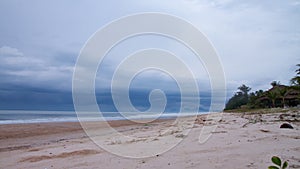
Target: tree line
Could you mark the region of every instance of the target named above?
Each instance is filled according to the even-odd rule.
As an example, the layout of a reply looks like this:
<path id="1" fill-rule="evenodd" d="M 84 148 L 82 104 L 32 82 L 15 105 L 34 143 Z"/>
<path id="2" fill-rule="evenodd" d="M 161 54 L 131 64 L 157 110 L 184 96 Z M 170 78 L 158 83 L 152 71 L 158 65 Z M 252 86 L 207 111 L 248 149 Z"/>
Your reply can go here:
<path id="1" fill-rule="evenodd" d="M 243 84 L 239 88 L 238 86 L 238 91 L 234 95 L 234 96 L 229 99 L 226 105 L 224 110 L 243 109 L 269 108 L 278 107 L 294 107 L 300 105 L 300 64 L 297 64 L 296 74 L 297 75 L 290 80 L 290 85 L 283 85 L 279 83 L 281 82 L 275 81 L 271 82 L 272 88 L 268 90 L 264 91 L 265 90 L 259 90 L 254 92 L 250 92 L 251 88 Z"/>

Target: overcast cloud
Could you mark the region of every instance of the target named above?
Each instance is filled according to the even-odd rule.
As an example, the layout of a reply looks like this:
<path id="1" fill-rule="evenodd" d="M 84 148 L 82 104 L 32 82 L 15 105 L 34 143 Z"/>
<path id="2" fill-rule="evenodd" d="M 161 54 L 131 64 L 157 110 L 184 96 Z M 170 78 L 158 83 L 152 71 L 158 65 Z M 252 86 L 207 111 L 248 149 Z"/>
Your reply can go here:
<path id="1" fill-rule="evenodd" d="M 70 92 L 72 88 L 72 80 L 73 70 L 80 50 L 91 35 L 99 29 L 113 20 L 123 16 L 144 12 L 161 12 L 181 17 L 194 25 L 207 36 L 216 49 L 222 63 L 226 77 L 228 96 L 231 96 L 238 86 L 244 83 L 250 86 L 255 90 L 269 88 L 270 81 L 277 80 L 284 84 L 288 84 L 290 79 L 295 75 L 295 65 L 300 62 L 300 25 L 299 21 L 300 15 L 300 0 L 294 0 L 283 1 L 279 0 L 266 1 L 201 0 L 134 1 L 88 1 L 52 1 L 31 1 L 1 0 L 0 8 L 0 99 L 6 99 L 2 103 L 18 101 L 6 98 L 20 98 L 20 92 L 15 92 L 21 88 L 30 94 L 33 89 L 46 90 L 50 92 Z M 105 88 L 109 88 L 112 73 L 122 58 L 134 51 L 148 47 L 170 50 L 180 56 L 190 67 L 195 73 L 201 91 L 209 93 L 209 78 L 202 64 L 195 61 L 195 57 L 178 43 L 164 37 L 144 36 L 126 41 L 118 46 L 108 54 L 105 62 L 100 65 L 96 83 Z M 151 88 L 151 83 L 157 88 L 158 78 L 163 78 L 161 89 L 170 89 L 170 85 L 177 89 L 175 83 L 170 77 L 153 72 L 149 72 L 136 78 L 133 84 L 139 89 L 144 85 L 147 89 Z"/>

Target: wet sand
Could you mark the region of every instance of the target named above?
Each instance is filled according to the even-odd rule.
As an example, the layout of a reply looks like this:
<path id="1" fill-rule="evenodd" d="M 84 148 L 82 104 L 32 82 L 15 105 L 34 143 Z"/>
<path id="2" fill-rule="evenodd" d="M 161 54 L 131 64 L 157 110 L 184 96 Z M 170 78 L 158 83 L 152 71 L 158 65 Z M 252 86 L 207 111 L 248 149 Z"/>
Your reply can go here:
<path id="1" fill-rule="evenodd" d="M 11 168 L 48 168 L 94 168 L 109 169 L 122 168 L 126 169 L 133 168 L 155 168 L 159 169 L 166 168 L 178 169 L 187 168 L 202 168 L 206 169 L 223 168 L 267 168 L 271 163 L 270 159 L 274 155 L 280 156 L 283 160 L 288 160 L 291 168 L 300 168 L 300 111 L 289 111 L 291 112 L 266 114 L 228 113 L 224 113 L 221 120 L 216 122 L 206 119 L 206 115 L 200 115 L 196 119 L 186 120 L 186 123 L 193 124 L 185 127 L 173 120 L 162 120 L 149 123 L 139 124 L 128 121 L 113 121 L 109 123 L 115 130 L 124 135 L 133 137 L 136 139 L 122 140 L 118 135 L 108 134 L 101 138 L 104 144 L 108 147 L 121 149 L 121 147 L 130 152 L 138 152 L 140 146 L 157 145 L 150 148 L 154 151 L 160 149 L 162 144 L 182 139 L 178 145 L 163 153 L 159 153 L 153 157 L 141 158 L 132 158 L 124 157 L 110 153 L 100 147 L 91 140 L 83 130 L 80 124 L 75 122 L 57 123 L 19 124 L 12 124 L 0 125 L 0 168 L 10 169 Z M 212 136 L 204 143 L 199 143 L 199 136 L 204 126 L 210 126 L 217 125 L 216 130 L 212 132 Z M 295 129 L 279 129 L 280 125 L 285 122 L 291 124 Z M 90 122 L 90 126 L 96 125 L 97 122 Z M 169 128 L 168 132 L 162 132 L 165 128 Z M 152 135 L 157 135 L 154 140 Z M 191 131 L 187 134 L 186 129 Z"/>

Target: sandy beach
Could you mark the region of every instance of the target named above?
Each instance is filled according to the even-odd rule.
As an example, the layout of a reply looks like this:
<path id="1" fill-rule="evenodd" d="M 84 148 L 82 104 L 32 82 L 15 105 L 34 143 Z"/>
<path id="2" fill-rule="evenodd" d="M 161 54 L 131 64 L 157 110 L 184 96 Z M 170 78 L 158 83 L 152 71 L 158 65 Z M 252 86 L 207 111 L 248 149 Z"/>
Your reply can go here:
<path id="1" fill-rule="evenodd" d="M 21 124 L 12 124 L 0 125 L 0 168 L 7 169 L 19 169 L 27 168 L 29 169 L 74 168 L 129 169 L 149 168 L 154 169 L 162 169 L 167 168 L 178 169 L 189 168 L 218 169 L 267 168 L 271 163 L 271 157 L 276 155 L 289 162 L 289 168 L 300 168 L 300 111 L 291 111 L 268 114 L 230 113 L 223 113 L 222 119 L 215 123 L 206 119 L 206 115 L 199 115 L 195 121 L 187 120 L 190 125 L 186 128 L 172 120 L 162 120 L 149 123 L 137 123 L 125 121 L 113 121 L 109 123 L 115 130 L 124 135 L 133 136 L 139 139 L 123 140 L 118 138 L 118 136 L 109 133 L 105 135 L 105 140 L 101 137 L 103 144 L 109 148 L 116 148 L 125 147 L 128 151 L 133 152 L 143 145 L 156 145 L 158 151 L 160 148 L 160 141 L 168 142 L 174 140 L 178 140 L 182 139 L 179 144 L 164 153 L 158 154 L 152 157 L 142 158 L 129 158 L 113 154 L 95 144 L 87 135 L 83 130 L 80 124 L 75 122 L 57 123 Z M 212 136 L 204 143 L 199 143 L 199 136 L 203 126 L 217 125 L 216 130 L 212 132 Z M 286 122 L 292 125 L 295 129 L 281 129 L 280 125 Z M 171 128 L 170 132 L 161 133 L 164 128 Z M 90 126 L 98 126 L 94 122 L 90 122 Z M 184 131 L 191 130 L 188 134 Z M 154 140 L 152 135 L 157 135 Z"/>

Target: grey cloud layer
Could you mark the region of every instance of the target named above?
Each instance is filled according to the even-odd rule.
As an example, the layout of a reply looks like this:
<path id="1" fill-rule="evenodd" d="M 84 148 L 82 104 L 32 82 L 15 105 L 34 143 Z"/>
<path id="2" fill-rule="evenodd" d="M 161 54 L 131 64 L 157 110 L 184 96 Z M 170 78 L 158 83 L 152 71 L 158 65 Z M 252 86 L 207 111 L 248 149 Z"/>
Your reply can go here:
<path id="1" fill-rule="evenodd" d="M 243 83 L 249 84 L 253 89 L 268 88 L 271 81 L 276 79 L 286 84 L 294 74 L 295 65 L 300 62 L 300 32 L 299 28 L 300 8 L 300 1 L 296 0 L 280 1 L 282 0 L 269 1 L 201 0 L 158 1 L 158 0 L 143 2 L 134 0 L 125 2 L 113 1 L 96 1 L 92 3 L 68 1 L 25 1 L 3 0 L 0 4 L 0 90 L 6 89 L 10 86 L 27 86 L 65 91 L 71 91 L 72 75 L 78 53 L 85 42 L 95 31 L 111 21 L 125 15 L 141 12 L 162 12 L 172 14 L 187 20 L 197 27 L 211 40 L 217 51 L 223 64 L 230 96 L 237 86 Z M 203 66 L 196 62 L 186 50 L 178 47 L 179 45 L 163 39 L 147 38 L 127 41 L 127 45 L 120 46 L 117 51 L 112 51 L 99 70 L 96 84 L 104 83 L 105 88 L 109 87 L 110 79 L 114 69 L 124 56 L 137 49 L 147 47 L 156 47 L 171 50 L 178 54 L 190 65 L 194 72 L 198 72 L 197 76 L 200 87 L 204 91 L 209 88 L 209 78 Z M 135 81 L 137 87 L 145 85 L 148 89 L 157 79 L 157 74 L 151 79 L 152 74 L 149 72 L 140 77 L 141 81 Z M 169 83 L 174 83 L 166 77 L 163 81 L 162 88 L 167 88 Z M 147 43 L 140 43 L 145 39 Z M 161 41 L 162 45 L 156 43 Z"/>

